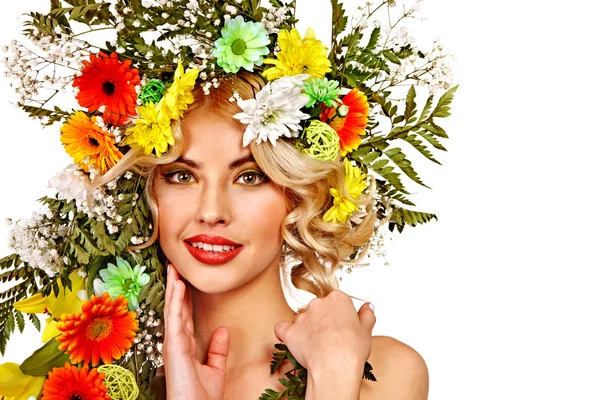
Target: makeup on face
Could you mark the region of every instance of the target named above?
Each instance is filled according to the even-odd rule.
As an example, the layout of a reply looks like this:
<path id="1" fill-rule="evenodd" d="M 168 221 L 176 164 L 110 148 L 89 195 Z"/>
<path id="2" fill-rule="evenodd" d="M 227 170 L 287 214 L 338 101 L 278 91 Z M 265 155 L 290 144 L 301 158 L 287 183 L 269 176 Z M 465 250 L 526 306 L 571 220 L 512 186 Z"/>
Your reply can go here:
<path id="1" fill-rule="evenodd" d="M 243 250 L 244 246 L 240 244 L 219 236 L 213 236 L 201 234 L 184 240 L 185 246 L 194 258 L 203 263 L 211 265 L 218 265 L 223 264 L 233 259 Z"/>

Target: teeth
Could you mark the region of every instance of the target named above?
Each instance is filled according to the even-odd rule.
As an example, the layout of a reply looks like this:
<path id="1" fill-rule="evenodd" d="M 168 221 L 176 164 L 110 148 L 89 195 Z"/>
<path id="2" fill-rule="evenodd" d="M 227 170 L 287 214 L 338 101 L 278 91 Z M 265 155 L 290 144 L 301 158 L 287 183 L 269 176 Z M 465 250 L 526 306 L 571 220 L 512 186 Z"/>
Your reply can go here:
<path id="1" fill-rule="evenodd" d="M 226 252 L 235 249 L 235 247 L 234 246 L 222 245 L 215 245 L 199 242 L 195 242 L 197 243 L 191 243 L 191 245 L 197 248 L 202 249 L 205 251 L 209 251 L 218 253 L 221 252 Z"/>

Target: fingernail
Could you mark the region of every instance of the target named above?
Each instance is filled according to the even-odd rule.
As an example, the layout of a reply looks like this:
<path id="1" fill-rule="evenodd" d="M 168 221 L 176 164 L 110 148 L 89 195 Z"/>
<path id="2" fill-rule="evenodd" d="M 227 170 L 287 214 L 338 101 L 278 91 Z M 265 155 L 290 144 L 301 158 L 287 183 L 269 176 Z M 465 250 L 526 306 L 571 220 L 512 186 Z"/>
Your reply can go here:
<path id="1" fill-rule="evenodd" d="M 370 307 L 372 311 L 375 312 L 375 305 L 373 303 L 369 303 L 369 309 Z"/>
<path id="2" fill-rule="evenodd" d="M 167 267 L 167 274 L 169 274 L 171 268 L 171 264 L 168 264 Z"/>

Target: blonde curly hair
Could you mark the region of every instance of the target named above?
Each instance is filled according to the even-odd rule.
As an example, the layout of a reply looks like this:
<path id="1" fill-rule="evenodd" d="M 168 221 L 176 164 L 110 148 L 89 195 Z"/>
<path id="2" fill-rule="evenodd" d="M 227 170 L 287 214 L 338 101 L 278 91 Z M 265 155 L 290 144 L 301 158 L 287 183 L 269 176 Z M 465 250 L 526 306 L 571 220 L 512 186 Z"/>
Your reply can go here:
<path id="1" fill-rule="evenodd" d="M 366 254 L 374 231 L 375 215 L 372 205 L 372 198 L 375 191 L 374 178 L 362 199 L 357 202 L 366 207 L 366 214 L 359 225 L 351 229 L 349 225 L 329 223 L 323 220 L 324 214 L 333 204 L 329 189 L 333 186 L 349 197 L 345 189 L 343 164 L 339 161 L 324 161 L 315 159 L 298 151 L 291 142 L 279 139 L 275 148 L 269 142 L 258 144 L 251 142 L 250 149 L 256 162 L 263 171 L 282 191 L 286 199 L 289 212 L 283 221 L 281 230 L 284 241 L 280 268 L 290 267 L 291 282 L 297 289 L 306 291 L 318 297 L 324 297 L 339 287 L 334 270 L 347 265 L 357 265 Z M 172 163 L 181 156 L 184 146 L 182 127 L 185 123 L 185 114 L 182 119 L 171 123 L 175 144 L 159 158 L 154 155 L 147 155 L 133 148 L 104 176 L 99 181 L 99 185 L 109 182 L 129 170 L 133 170 L 147 178 L 145 197 L 155 222 L 159 218 L 153 183 L 157 166 Z M 198 88 L 194 92 L 195 100 L 185 113 L 200 109 L 209 111 L 226 118 L 231 118 L 242 109 L 230 99 L 237 93 L 243 99 L 253 98 L 264 84 L 260 77 L 249 73 L 240 73 L 235 78 L 221 81 L 218 87 L 213 87 L 208 95 Z M 155 243 L 160 233 L 155 227 L 149 241 L 131 249 L 145 248 Z M 246 128 L 240 123 L 240 131 Z"/>

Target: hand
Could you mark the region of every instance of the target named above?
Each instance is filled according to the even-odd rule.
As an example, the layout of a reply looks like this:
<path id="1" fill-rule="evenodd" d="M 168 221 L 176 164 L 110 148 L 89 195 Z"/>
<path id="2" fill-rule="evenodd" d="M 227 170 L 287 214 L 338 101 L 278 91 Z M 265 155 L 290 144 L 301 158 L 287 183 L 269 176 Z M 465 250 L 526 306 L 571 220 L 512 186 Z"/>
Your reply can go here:
<path id="1" fill-rule="evenodd" d="M 170 269 L 167 275 L 167 285 L 164 311 L 165 331 L 165 337 L 162 348 L 168 399 L 179 399 L 222 400 L 224 395 L 227 358 L 229 350 L 230 340 L 228 328 L 220 327 L 215 330 L 212 336 L 208 351 L 207 365 L 202 365 L 197 358 L 196 340 L 194 336 L 193 309 L 191 294 L 183 281 L 179 279 L 179 275 L 174 266 L 170 264 Z"/>
<path id="2" fill-rule="evenodd" d="M 370 356 L 372 331 L 376 321 L 374 313 L 366 302 L 357 313 L 350 297 L 341 291 L 335 290 L 325 297 L 313 299 L 309 304 L 305 312 L 297 314 L 291 324 L 285 321 L 279 321 L 274 328 L 276 337 L 286 345 L 297 361 L 310 371 L 318 371 L 329 368 L 334 368 L 338 371 L 346 367 L 359 370 L 362 376 L 364 364 Z"/>

